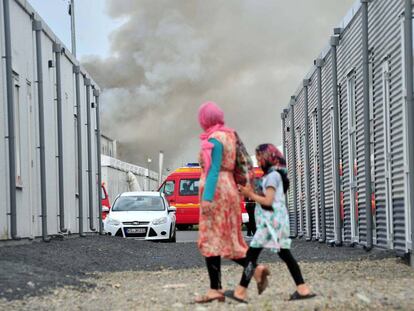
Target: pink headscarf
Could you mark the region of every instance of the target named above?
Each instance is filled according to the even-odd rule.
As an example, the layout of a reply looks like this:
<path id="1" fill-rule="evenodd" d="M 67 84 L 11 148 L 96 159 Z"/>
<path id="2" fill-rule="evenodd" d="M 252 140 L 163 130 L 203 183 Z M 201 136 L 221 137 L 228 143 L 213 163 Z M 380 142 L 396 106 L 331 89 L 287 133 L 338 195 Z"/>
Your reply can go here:
<path id="1" fill-rule="evenodd" d="M 208 142 L 208 140 L 213 133 L 217 131 L 234 132 L 234 129 L 228 128 L 224 125 L 224 114 L 220 107 L 216 103 L 208 101 L 201 105 L 198 111 L 198 118 L 200 126 L 203 128 L 204 132 L 200 135 L 201 145 L 201 150 L 204 167 L 205 172 L 208 172 L 211 165 L 211 153 L 214 146 L 212 143 Z"/>

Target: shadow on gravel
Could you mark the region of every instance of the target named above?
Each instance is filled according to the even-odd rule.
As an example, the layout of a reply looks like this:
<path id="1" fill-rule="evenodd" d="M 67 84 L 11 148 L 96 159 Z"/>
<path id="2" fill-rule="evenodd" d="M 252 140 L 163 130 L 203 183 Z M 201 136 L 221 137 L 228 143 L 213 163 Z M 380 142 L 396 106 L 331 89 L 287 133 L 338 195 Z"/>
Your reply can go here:
<path id="1" fill-rule="evenodd" d="M 28 295 L 40 295 L 49 292 L 57 287 L 68 285 L 77 287 L 81 290 L 94 285 L 82 281 L 95 272 L 110 272 L 134 270 L 151 270 L 192 268 L 205 266 L 204 260 L 198 251 L 196 243 L 158 243 L 103 236 L 91 236 L 83 238 L 68 238 L 62 241 L 53 240 L 49 243 L 33 242 L 22 245 L 6 246 L 0 247 L 0 297 L 10 300 L 21 299 Z M 380 259 L 395 256 L 391 253 L 374 249 L 370 253 L 358 248 L 340 247 L 333 248 L 317 242 L 306 242 L 302 240 L 293 240 L 292 254 L 300 261 L 318 262 L 323 261 L 367 260 Z M 273 262 L 278 260 L 278 255 L 265 250 L 260 257 L 260 262 Z M 229 261 L 225 260 L 223 264 L 233 264 Z"/>

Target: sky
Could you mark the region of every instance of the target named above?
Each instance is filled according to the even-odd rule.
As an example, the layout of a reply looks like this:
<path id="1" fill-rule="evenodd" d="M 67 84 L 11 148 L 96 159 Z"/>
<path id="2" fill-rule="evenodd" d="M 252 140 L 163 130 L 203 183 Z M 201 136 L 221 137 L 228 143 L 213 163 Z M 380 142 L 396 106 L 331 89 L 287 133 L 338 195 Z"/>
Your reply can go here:
<path id="1" fill-rule="evenodd" d="M 86 55 L 99 55 L 106 58 L 110 55 L 109 42 L 109 37 L 111 32 L 122 24 L 122 19 L 116 19 L 110 18 L 106 11 L 106 0 L 75 0 L 75 6 L 76 12 L 75 17 L 76 21 L 77 57 L 81 58 Z M 71 30 L 70 17 L 68 13 L 68 6 L 69 0 L 27 0 L 39 14 L 44 19 L 48 25 L 69 49 L 71 49 Z"/>
<path id="2" fill-rule="evenodd" d="M 165 167 L 174 168 L 188 162 L 195 162 L 198 157 L 200 128 L 197 121 L 197 109 L 206 100 L 215 101 L 224 109 L 227 125 L 236 129 L 251 153 L 258 144 L 268 142 L 281 145 L 281 124 L 280 115 L 320 52 L 327 45 L 332 32 L 356 0 L 208 0 L 77 0 L 77 40 L 78 58 L 103 90 L 101 99 L 103 132 L 119 142 L 120 159 L 146 167 L 146 158 L 157 159 L 159 150 L 164 150 Z M 59 37 L 70 47 L 70 23 L 67 13 L 67 0 L 29 0 Z M 156 159 L 152 165 L 158 166 Z"/>

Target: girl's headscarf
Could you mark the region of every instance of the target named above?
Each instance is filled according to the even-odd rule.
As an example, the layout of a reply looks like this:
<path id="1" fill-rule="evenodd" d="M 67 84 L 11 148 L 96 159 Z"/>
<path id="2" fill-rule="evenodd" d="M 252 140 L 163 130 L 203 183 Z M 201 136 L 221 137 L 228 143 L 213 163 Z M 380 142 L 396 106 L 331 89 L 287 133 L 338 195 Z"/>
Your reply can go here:
<path id="1" fill-rule="evenodd" d="M 287 192 L 289 185 L 289 180 L 287 174 L 286 166 L 286 162 L 285 158 L 280 150 L 272 144 L 263 144 L 259 145 L 256 149 L 256 154 L 262 157 L 263 161 L 260 165 L 264 173 L 264 174 L 268 174 L 271 168 L 274 167 L 277 172 L 281 175 L 283 182 L 284 192 Z"/>
<path id="2" fill-rule="evenodd" d="M 198 111 L 198 119 L 200 125 L 204 131 L 200 136 L 201 144 L 202 158 L 205 172 L 208 172 L 211 165 L 211 153 L 214 146 L 212 143 L 208 142 L 208 140 L 213 133 L 217 131 L 234 132 L 234 130 L 225 126 L 224 117 L 224 113 L 218 105 L 213 102 L 208 101 L 202 104 Z"/>

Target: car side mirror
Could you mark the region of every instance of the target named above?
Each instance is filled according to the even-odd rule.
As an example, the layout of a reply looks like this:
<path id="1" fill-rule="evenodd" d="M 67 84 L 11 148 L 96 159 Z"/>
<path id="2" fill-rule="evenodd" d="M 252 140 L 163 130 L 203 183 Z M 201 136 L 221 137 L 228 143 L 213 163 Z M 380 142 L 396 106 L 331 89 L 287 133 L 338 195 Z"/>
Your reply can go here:
<path id="1" fill-rule="evenodd" d="M 104 206 L 102 206 L 102 212 L 109 212 L 110 210 L 108 207 Z"/>
<path id="2" fill-rule="evenodd" d="M 172 206 L 169 206 L 168 210 L 169 214 L 171 212 L 176 212 L 176 207 Z"/>

